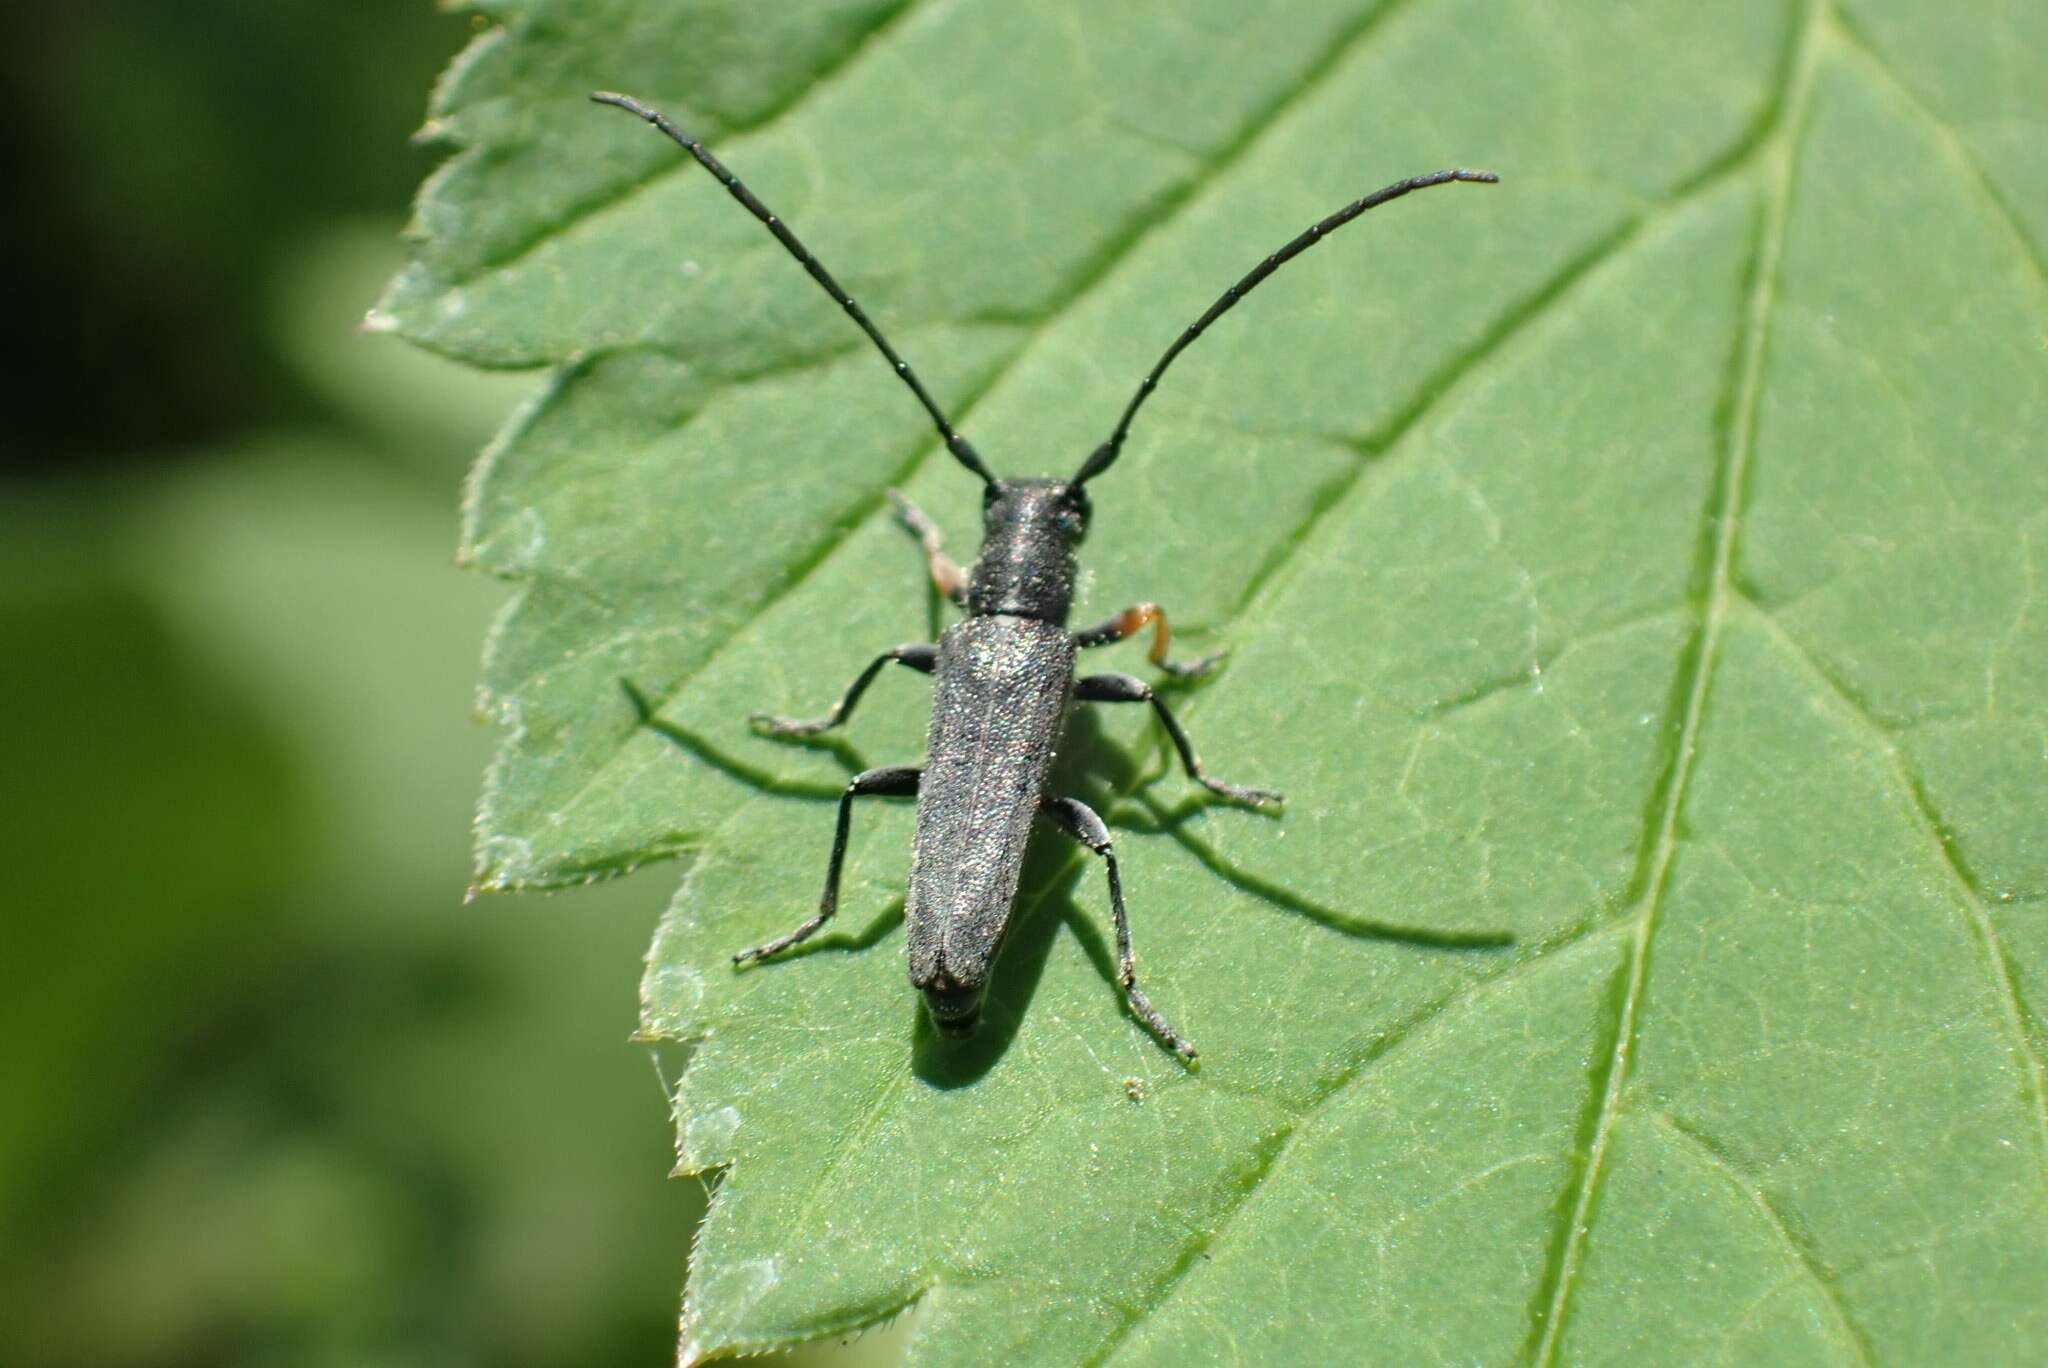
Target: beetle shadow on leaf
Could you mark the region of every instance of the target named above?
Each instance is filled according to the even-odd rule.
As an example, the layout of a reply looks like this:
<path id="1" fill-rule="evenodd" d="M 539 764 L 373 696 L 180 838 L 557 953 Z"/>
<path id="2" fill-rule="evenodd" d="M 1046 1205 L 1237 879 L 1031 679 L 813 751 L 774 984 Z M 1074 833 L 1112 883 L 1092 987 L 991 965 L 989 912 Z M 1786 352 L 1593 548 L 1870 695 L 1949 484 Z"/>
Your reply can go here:
<path id="1" fill-rule="evenodd" d="M 1169 807 L 1146 791 L 1134 792 L 1128 806 L 1108 821 L 1120 830 L 1146 834 L 1166 834 L 1218 878 L 1253 897 L 1357 939 L 1394 942 L 1420 948 L 1446 950 L 1496 950 L 1511 947 L 1517 940 L 1512 932 L 1504 930 L 1455 930 L 1384 921 L 1322 904 L 1290 890 L 1275 881 L 1241 868 L 1187 829 L 1188 820 L 1212 804 L 1190 799 Z M 1140 820 L 1129 810 L 1131 804 L 1144 812 Z"/>
<path id="2" fill-rule="evenodd" d="M 994 964 L 980 1026 L 973 1036 L 959 1041 L 941 1036 L 919 1004 L 913 1039 L 913 1068 L 929 1085 L 946 1090 L 971 1085 L 987 1074 L 1014 1043 L 1044 973 L 1055 938 L 1063 928 L 1072 934 L 1104 984 L 1102 1029 L 1135 1029 L 1118 978 L 1115 955 L 1105 930 L 1112 922 L 1111 904 L 1100 861 L 1071 838 L 1041 821 L 1033 834 L 1022 876 L 1017 917 Z M 1073 796 L 1106 814 L 1114 797 L 1139 785 L 1143 762 L 1108 740 L 1091 708 L 1076 708 L 1070 714 L 1047 790 L 1051 794 Z"/>
<path id="3" fill-rule="evenodd" d="M 1086 868 L 1072 864 L 1073 843 L 1040 825 L 1030 845 L 1020 886 L 1019 912 L 996 959 L 978 1027 L 969 1038 L 952 1039 L 939 1035 L 921 1001 L 916 1001 L 912 1043 L 912 1067 L 918 1078 L 933 1087 L 946 1091 L 971 1085 L 986 1075 L 1010 1048 L 1023 1024 L 1061 926 L 1075 923 L 1073 894 Z M 1113 962 L 1107 971 L 1114 984 Z"/>
<path id="4" fill-rule="evenodd" d="M 902 925 L 904 918 L 904 900 L 899 897 L 891 902 L 883 911 L 858 930 L 826 930 L 780 952 L 771 959 L 751 961 L 739 967 L 742 972 L 766 972 L 778 965 L 794 963 L 816 954 L 858 952 L 876 947 Z M 839 928 L 844 924 L 836 917 L 828 926 Z"/>
<path id="5" fill-rule="evenodd" d="M 1194 833 L 1191 823 L 1205 815 L 1252 816 L 1278 821 L 1280 813 L 1266 808 L 1253 809 L 1211 797 L 1196 788 L 1170 805 L 1154 794 L 1155 784 L 1185 775 L 1175 762 L 1147 776 L 1144 765 L 1105 740 L 1092 713 L 1079 709 L 1069 725 L 1069 736 L 1080 742 L 1076 758 L 1087 758 L 1086 767 L 1055 776 L 1055 791 L 1064 783 L 1095 789 L 1085 797 L 1116 832 L 1138 835 L 1168 835 L 1220 880 L 1262 901 L 1355 938 L 1443 950 L 1499 950 L 1515 944 L 1514 934 L 1504 930 L 1448 930 L 1382 920 L 1319 903 L 1270 878 L 1239 867 Z M 1094 957 L 1114 983 L 1115 963 L 1106 950 Z"/>
<path id="6" fill-rule="evenodd" d="M 945 1090 L 973 1085 L 990 1071 L 1014 1043 L 1049 959 L 1059 929 L 1070 930 L 1107 988 L 1104 1022 L 1132 1026 L 1105 929 L 1112 917 L 1106 889 L 1100 889 L 1100 906 L 1083 906 L 1077 893 L 1098 861 L 1069 838 L 1040 824 L 1029 849 L 1019 889 L 1029 890 L 993 967 L 982 1018 L 974 1035 L 961 1040 L 942 1037 L 913 993 L 912 1066 L 920 1080 Z M 1170 806 L 1151 793 L 1154 783 L 1181 775 L 1176 764 L 1148 774 L 1152 764 L 1143 746 L 1129 751 L 1107 738 L 1093 708 L 1077 707 L 1070 714 L 1047 791 L 1076 797 L 1096 809 L 1114 830 L 1125 835 L 1168 835 L 1221 880 L 1266 902 L 1354 937 L 1446 950 L 1495 950 L 1515 943 L 1511 933 L 1450 931 L 1391 923 L 1324 906 L 1263 876 L 1241 869 L 1189 830 L 1191 820 L 1215 807 L 1230 816 L 1273 816 L 1194 793 Z M 642 725 L 708 765 L 763 793 L 830 803 L 842 797 L 844 785 L 788 780 L 726 752 L 694 733 L 659 717 L 651 700 L 629 680 L 619 680 Z M 749 965 L 749 972 L 764 972 L 818 953 L 852 953 L 874 949 L 904 922 L 904 903 L 900 898 L 858 931 L 825 933 L 776 957 L 775 963 Z M 837 737 L 810 739 L 807 746 L 834 754 L 850 776 L 867 767 L 857 749 Z M 1134 851 L 1120 840 L 1118 854 L 1127 865 Z"/>
<path id="7" fill-rule="evenodd" d="M 838 801 L 845 785 L 787 779 L 729 753 L 699 735 L 660 717 L 652 700 L 630 680 L 620 678 L 619 685 L 635 710 L 639 726 L 655 733 L 699 761 L 756 790 L 774 796 Z M 803 747 L 828 752 L 846 768 L 850 776 L 868 767 L 860 752 L 841 737 L 803 738 Z"/>
<path id="8" fill-rule="evenodd" d="M 926 640 L 937 642 L 952 620 L 954 607 L 928 576 L 924 582 L 925 589 L 924 602 L 927 631 Z"/>

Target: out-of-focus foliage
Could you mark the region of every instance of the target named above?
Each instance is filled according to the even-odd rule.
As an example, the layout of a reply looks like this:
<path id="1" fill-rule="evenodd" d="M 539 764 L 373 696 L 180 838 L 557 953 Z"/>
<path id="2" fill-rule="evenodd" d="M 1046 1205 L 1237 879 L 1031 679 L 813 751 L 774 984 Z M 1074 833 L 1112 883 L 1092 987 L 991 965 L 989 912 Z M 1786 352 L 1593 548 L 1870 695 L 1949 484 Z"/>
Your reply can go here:
<path id="1" fill-rule="evenodd" d="M 162 457 L 168 444 L 228 438 L 248 425 L 329 416 L 279 351 L 264 315 L 275 292 L 303 262 L 306 236 L 350 214 L 398 215 L 423 162 L 404 146 L 420 119 L 424 88 L 468 23 L 421 0 L 96 0 L 88 4 L 10 4 L 0 42 L 0 151 L 7 161 L 7 211 L 0 223 L 12 334 L 8 402 L 0 408 L 0 469 L 48 470 L 55 466 L 130 464 Z"/>
<path id="2" fill-rule="evenodd" d="M 8 859 L 0 1038 L 0 1363 L 151 1368 L 196 1364 L 645 1364 L 666 1358 L 700 1184 L 672 1181 L 662 1090 L 645 1051 L 630 1044 L 639 964 L 661 893 L 631 885 L 556 898 L 462 903 L 473 779 L 489 741 L 471 717 L 475 648 L 500 595 L 451 566 L 461 469 L 530 380 L 478 377 L 355 329 L 395 264 L 405 202 L 427 160 L 406 145 L 430 77 L 468 26 L 415 0 L 15 7 L 0 55 L 14 161 L 6 220 L 11 328 L 34 346 L 5 372 L 0 497 L 0 845 Z"/>

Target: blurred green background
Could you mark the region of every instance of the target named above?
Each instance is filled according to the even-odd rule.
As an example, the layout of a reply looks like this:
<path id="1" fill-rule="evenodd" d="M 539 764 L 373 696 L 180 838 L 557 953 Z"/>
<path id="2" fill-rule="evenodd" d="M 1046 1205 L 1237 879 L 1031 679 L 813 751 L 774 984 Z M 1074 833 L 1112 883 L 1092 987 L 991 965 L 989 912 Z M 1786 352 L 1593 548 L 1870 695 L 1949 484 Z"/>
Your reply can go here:
<path id="1" fill-rule="evenodd" d="M 630 1042 L 641 959 L 673 870 L 567 896 L 463 902 L 470 809 L 492 739 L 469 714 L 478 648 L 504 589 L 451 565 L 463 469 L 534 377 L 476 375 L 355 327 L 402 254 L 397 234 L 432 153 L 408 145 L 434 75 L 467 38 L 470 22 L 417 0 L 102 0 L 82 6 L 9 6 L 0 51 L 11 204 L 3 226 L 16 343 L 0 417 L 0 629 L 7 641 L 1 811 L 11 865 L 0 1039 L 0 1360 L 11 1365 L 667 1363 L 699 1184 L 666 1180 L 672 1145 L 655 1060 Z"/>

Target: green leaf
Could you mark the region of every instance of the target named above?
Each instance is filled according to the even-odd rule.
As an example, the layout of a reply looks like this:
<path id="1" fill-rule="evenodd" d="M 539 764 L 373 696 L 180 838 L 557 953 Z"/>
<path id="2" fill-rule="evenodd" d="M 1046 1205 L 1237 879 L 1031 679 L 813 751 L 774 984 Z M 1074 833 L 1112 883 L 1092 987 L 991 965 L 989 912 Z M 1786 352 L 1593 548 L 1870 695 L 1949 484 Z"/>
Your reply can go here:
<path id="1" fill-rule="evenodd" d="M 915 1303 L 917 1363 L 2012 1359 L 2048 1353 L 2048 838 L 2048 614 L 2036 602 L 2048 528 L 2048 257 L 2048 10 L 1986 3 L 1924 19 L 1871 4 L 1515 8 L 1328 1 L 1248 20 L 1231 4 L 747 8 L 525 2 L 458 64 L 435 115 L 464 148 L 424 197 L 419 257 L 384 306 L 406 336 L 482 365 L 555 365 L 556 381 L 487 454 L 471 497 L 467 554 L 522 587 L 490 644 L 487 699 L 507 732 L 480 814 L 480 884 L 554 886 L 687 854 L 689 871 L 649 958 L 645 1033 L 696 1044 L 676 1105 L 682 1168 L 723 1172 L 685 1295 L 685 1355 L 716 1356 L 845 1331 Z M 904 982 L 897 925 L 910 822 L 902 804 L 859 810 L 838 930 L 786 962 L 734 973 L 728 956 L 805 915 L 848 770 L 920 755 L 922 681 L 885 676 L 842 743 L 801 749 L 752 737 L 749 710 L 817 712 L 876 650 L 934 632 L 939 617 L 882 492 L 901 484 L 966 546 L 977 495 L 858 336 L 754 222 L 643 126 L 569 101 L 646 76 L 860 296 L 1000 471 L 1065 472 L 1102 436 L 1139 373 L 1221 286 L 1308 221 L 1385 180 L 1451 163 L 1497 168 L 1504 185 L 1403 200 L 1290 266 L 1183 359 L 1100 484 L 1079 621 L 1156 597 L 1195 646 L 1233 648 L 1229 669 L 1175 704 L 1218 774 L 1289 791 L 1281 819 L 1195 802 L 1139 709 L 1078 716 L 1060 778 L 1115 826 L 1147 990 L 1204 1055 L 1186 1071 L 1121 1009 L 1097 862 L 1051 840 L 1033 855 L 982 1035 L 967 1048 L 935 1040 Z"/>

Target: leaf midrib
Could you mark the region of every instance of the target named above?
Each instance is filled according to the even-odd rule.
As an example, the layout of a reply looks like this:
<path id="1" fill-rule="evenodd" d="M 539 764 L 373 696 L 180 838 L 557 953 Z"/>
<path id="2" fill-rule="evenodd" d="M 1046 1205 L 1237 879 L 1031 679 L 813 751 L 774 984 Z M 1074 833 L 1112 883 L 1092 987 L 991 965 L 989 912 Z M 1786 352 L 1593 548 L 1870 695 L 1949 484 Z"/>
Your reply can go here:
<path id="1" fill-rule="evenodd" d="M 1573 264 L 1538 291 L 1545 307 L 1529 315 L 1511 335 L 1489 340 L 1491 345 L 1454 363 L 1454 376 L 1412 416 L 1410 426 L 1420 421 L 1481 363 L 1498 364 L 1505 349 L 1564 295 L 1608 261 L 1618 258 L 1663 222 L 1716 192 L 1722 185 L 1746 173 L 1769 144 L 1769 129 L 1765 129 L 1718 166 L 1714 174 L 1691 184 L 1648 210 L 1602 245 L 1592 260 Z M 1211 1233 L 1197 1236 L 1159 1283 L 1141 1299 L 1138 1313 L 1122 1323 L 1088 1363 L 1106 1363 L 1142 1321 L 1161 1307 L 1199 1262 L 1198 1253 L 1217 1244 L 1267 1181 L 1278 1172 L 1293 1148 L 1292 1135 L 1270 1164 L 1254 1176 L 1220 1217 Z M 1564 939 L 1475 982 L 1467 991 L 1441 1002 L 1401 1034 L 1403 1039 L 1433 1016 L 1528 965 L 1545 960 L 1593 936 L 1628 923 L 1605 927 L 1576 926 Z M 1317 1113 L 1342 1096 L 1386 1050 L 1386 1041 L 1376 1039 L 1339 1067 L 1333 1083 L 1311 1101 L 1292 1130 L 1295 1135 L 1306 1129 Z M 1304 526 L 1286 560 L 1291 562 L 1314 533 L 1325 512 Z M 1326 512 L 1333 512 L 1348 500 L 1365 471 L 1359 468 Z M 1276 570 L 1260 600 L 1272 597 L 1287 579 Z M 1229 621 L 1248 615 L 1257 603 L 1247 601 Z"/>
<path id="2" fill-rule="evenodd" d="M 1707 695 L 1718 663 L 1721 633 L 1729 611 L 1750 608 L 1782 646 L 1860 721 L 1875 727 L 1773 616 L 1741 594 L 1733 574 L 1776 290 L 1810 97 L 1825 58 L 1848 48 L 1883 75 L 1919 119 L 1935 123 L 1938 143 L 1969 172 L 1993 218 L 2002 223 L 2022 258 L 2041 269 L 2031 244 L 1958 140 L 1842 21 L 1831 0 L 1811 0 L 1783 103 L 1783 126 L 1759 150 L 1781 138 L 1780 163 L 1766 202 L 1766 226 L 1760 249 L 1722 499 L 1716 514 L 1714 553 L 1675 769 L 1654 850 L 1644 904 L 1637 915 L 1628 976 L 1584 1175 L 1564 1221 L 1556 1281 L 1533 1357 L 1540 1368 L 1554 1364 L 1582 1261 L 1582 1251 L 1595 1222 L 1605 1158 L 1633 1062 L 1635 1029 L 1646 991 L 1650 951 L 1668 883 Z M 1895 745 L 1879 731 L 1879 740 L 1917 825 L 1934 846 L 1934 862 L 1954 884 L 1981 950 L 2042 1141 L 2036 1156 L 2048 1164 L 2048 1095 L 2042 1058 L 2031 1037 L 2004 946 L 1976 887 L 1942 835 L 1942 825 Z M 1834 1318 L 1849 1350 L 1867 1360 L 1867 1339 L 1837 1298 L 1829 1296 Z"/>
<path id="3" fill-rule="evenodd" d="M 1810 97 L 1821 61 L 1818 37 L 1826 0 L 1810 0 L 1776 106 L 1780 121 L 1759 145 L 1756 155 L 1778 161 L 1765 194 L 1764 218 L 1741 345 L 1736 357 L 1739 373 L 1735 407 L 1707 515 L 1712 525 L 1711 556 L 1696 639 L 1688 648 L 1693 670 L 1686 682 L 1676 752 L 1647 863 L 1642 903 L 1633 918 L 1626 978 L 1592 1129 L 1592 1139 L 1575 1194 L 1563 1210 L 1549 1296 L 1538 1293 L 1531 1360 L 1541 1368 L 1555 1363 L 1605 1173 L 1605 1162 L 1633 1064 L 1637 1024 L 1647 989 L 1650 954 L 1678 845 L 1678 825 L 1689 790 L 1707 698 L 1718 662 L 1755 433 L 1763 371 L 1794 182 Z"/>
<path id="4" fill-rule="evenodd" d="M 1509 351 L 1567 295 L 1662 224 L 1746 173 L 1769 147 L 1772 126 L 1751 132 L 1723 157 L 1711 159 L 1712 173 L 1690 181 L 1542 282 L 1523 305 L 1506 313 L 1505 321 L 1419 386 L 1417 399 L 1385 432 L 1357 445 L 1361 457 L 1331 497 L 1276 543 L 1281 550 L 1217 627 L 1225 633 L 1285 588 L 1289 569 L 1313 543 L 1330 518 L 1350 501 L 1369 469 L 1398 450 L 1401 440 L 1457 391 L 1469 385 L 1480 366 L 1502 364 Z M 1626 923 L 1603 926 L 1579 923 L 1510 965 L 1428 1005 L 1393 1031 L 1382 1031 L 1351 1060 L 1343 1062 L 1320 1094 L 1294 1114 L 1271 1162 L 1255 1173 L 1221 1214 L 1210 1234 L 1196 1237 L 1156 1285 L 1135 1299 L 1136 1310 L 1086 1361 L 1092 1365 L 1108 1361 L 1136 1326 L 1160 1306 L 1182 1278 L 1198 1264 L 1201 1250 L 1213 1247 L 1293 1149 L 1292 1142 L 1332 1100 L 1343 1095 L 1374 1062 L 1447 1010 L 1533 966 Z M 1017 917 L 1039 916 L 1052 892 L 1039 893 Z M 1139 777 L 1118 796 L 1126 797 L 1144 782 Z M 1065 882 L 1057 876 L 1044 882 L 1049 891 Z M 1192 700 L 1180 709 L 1184 715 L 1198 705 Z M 733 818 L 713 831 L 720 834 L 737 819 Z M 943 1278 L 920 1289 L 920 1296 Z"/>
<path id="5" fill-rule="evenodd" d="M 1715 530 L 1705 603 L 1693 605 L 1700 615 L 1693 666 L 1683 691 L 1681 736 L 1672 755 L 1666 800 L 1652 806 L 1658 827 L 1644 843 L 1650 872 L 1634 882 L 1647 891 L 1636 915 L 1607 923 L 1580 922 L 1570 940 L 1535 948 L 1532 955 L 1469 985 L 1458 1001 L 1583 940 L 1610 933 L 1632 934 L 1637 940 L 1629 962 L 1629 985 L 1622 1020 L 1617 1024 L 1607 1090 L 1601 1094 L 1595 1125 L 1601 1142 L 1584 1164 L 1579 1195 L 1565 1215 L 1589 1217 L 1582 1226 L 1560 1225 L 1572 1242 L 1568 1261 L 1557 1266 L 1551 1304 L 1555 1312 L 1542 1327 L 1545 1363 L 1555 1356 L 1579 1270 L 1578 1248 L 1587 1238 L 1604 1175 L 1605 1138 L 1621 1113 L 1635 1021 L 1646 985 L 1650 944 L 1678 841 L 1678 825 L 1689 790 L 1701 716 L 1719 658 L 1720 631 L 1728 613 L 1755 614 L 1785 649 L 1832 690 L 1843 708 L 1880 734 L 1885 729 L 1766 608 L 1749 600 L 1732 580 L 1741 493 L 1755 430 L 1756 394 L 1761 385 L 1768 307 L 1737 356 L 1742 361 L 1744 415 L 1732 426 L 1740 441 L 1722 452 L 1730 467 L 1706 510 Z M 1788 123 L 1734 143 L 1735 158 L 1711 168 L 1712 177 L 1639 212 L 1643 215 L 1544 286 L 1511 326 L 1493 332 L 1416 390 L 1415 401 L 1389 425 L 1387 436 L 1359 446 L 1360 462 L 1346 473 L 1340 488 L 1276 543 L 1223 622 L 1238 623 L 1289 582 L 1303 552 L 1320 542 L 1326 520 L 1347 503 L 1369 467 L 1449 394 L 1467 372 L 1498 360 L 1525 322 L 1548 315 L 1550 305 L 1599 264 L 1632 248 L 1647 227 L 1734 174 L 1748 174 L 1777 130 L 1786 135 L 1783 193 L 1775 200 L 1778 232 L 1766 239 L 1781 252 L 1798 133 Z M 1816 0 L 1800 40 L 1802 50 L 1813 48 L 1816 30 L 1836 42 L 1830 51 L 1864 63 L 1917 119 L 1931 127 L 1944 152 L 1965 169 L 1986 210 L 2012 238 L 2015 255 L 2039 279 L 2048 279 L 2041 252 L 1958 135 L 1936 115 L 1862 34 L 1849 27 L 1828 0 Z M 2025 1015 L 2009 977 L 2001 980 L 2000 948 L 1982 894 L 1950 843 L 1896 742 L 1882 734 L 1881 741 L 1924 829 L 1959 886 L 1989 951 L 1993 981 L 2001 981 L 2044 1136 L 2048 1138 L 2048 1097 L 2044 1097 L 2041 1057 L 2027 1035 Z M 1090 273 L 1083 273 L 1068 296 L 1041 317 L 1028 321 L 1031 331 L 960 412 L 970 417 L 982 397 L 1018 367 L 1068 313 L 1092 297 L 1100 282 L 1129 260 L 1135 244 L 1166 227 L 1229 166 L 1224 163 L 1191 180 Z M 869 524 L 880 508 L 880 487 L 807 555 L 789 562 L 803 567 L 661 694 L 658 711 L 718 660 L 751 623 L 798 587 L 853 534 Z M 799 108 L 819 83 L 871 47 L 877 36 L 918 6 L 911 0 L 846 49 L 839 62 L 820 67 L 821 77 L 762 123 Z M 1138 1307 L 1092 1362 L 1112 1357 L 1127 1334 L 1170 1299 L 1182 1273 L 1200 1262 L 1191 1256 Z M 1354 1059 L 1329 1092 L 1311 1102 L 1288 1127 L 1295 1133 L 1314 1120 L 1315 1112 L 1387 1053 L 1384 1035 Z M 1213 1246 L 1292 1151 L 1291 1143 L 1280 1147 L 1228 1209 L 1214 1234 L 1195 1245 L 1195 1253 Z M 1285 104 L 1248 125 L 1242 141 L 1257 141 L 1286 115 Z M 929 441 L 907 461 L 905 479 L 941 448 Z M 1374 27 L 1403 7 L 1399 0 L 1367 15 L 1366 28 Z M 1699 1143 L 1676 1119 L 1653 1112 L 1645 1117 Z M 592 781 L 609 770 L 637 727 L 593 771 Z M 1766 306 L 1776 271 L 1758 266 L 1757 275 Z M 865 1109 L 864 1135 L 882 1118 L 886 1101 Z M 1349 56 L 1348 41 L 1332 45 L 1331 66 Z M 709 829 L 713 839 L 726 835 L 736 817 Z M 1454 1003 L 1433 1004 L 1417 1026 Z M 826 1188 L 829 1170 L 814 1188 L 807 1206 Z M 1842 1329 L 1855 1339 L 1855 1325 L 1841 1314 Z M 1033 915 L 1042 915 L 1043 896 L 1032 904 Z M 624 193 L 632 194 L 648 182 L 639 180 Z M 1731 1169 L 1730 1180 L 1739 1183 L 1746 1176 Z M 685 168 L 664 168 L 656 180 Z"/>

